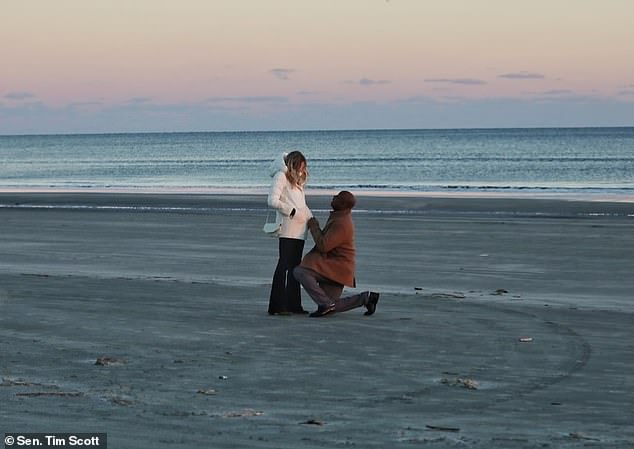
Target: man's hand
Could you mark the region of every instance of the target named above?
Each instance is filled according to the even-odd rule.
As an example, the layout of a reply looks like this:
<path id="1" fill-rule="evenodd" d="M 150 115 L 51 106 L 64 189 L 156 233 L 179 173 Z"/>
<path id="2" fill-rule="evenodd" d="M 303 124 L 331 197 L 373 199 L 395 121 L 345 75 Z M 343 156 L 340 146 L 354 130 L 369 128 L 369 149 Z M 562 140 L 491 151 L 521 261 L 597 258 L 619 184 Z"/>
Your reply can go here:
<path id="1" fill-rule="evenodd" d="M 318 220 L 314 217 L 312 217 L 308 220 L 307 224 L 308 228 L 312 230 L 314 229 L 318 229 L 320 228 Z"/>

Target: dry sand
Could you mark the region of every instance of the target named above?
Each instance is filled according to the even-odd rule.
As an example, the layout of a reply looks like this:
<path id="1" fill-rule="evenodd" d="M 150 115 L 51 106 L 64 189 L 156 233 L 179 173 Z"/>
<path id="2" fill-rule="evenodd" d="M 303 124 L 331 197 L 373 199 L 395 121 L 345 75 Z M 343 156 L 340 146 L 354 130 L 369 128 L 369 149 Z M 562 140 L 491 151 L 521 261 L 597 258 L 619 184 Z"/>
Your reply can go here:
<path id="1" fill-rule="evenodd" d="M 199 195 L 0 194 L 0 432 L 107 432 L 110 448 L 310 448 L 315 447 L 424 448 L 634 448 L 634 277 L 634 204 L 542 200 L 361 197 L 356 214 L 359 288 L 382 292 L 376 315 L 365 317 L 361 309 L 318 320 L 301 316 L 271 317 L 266 314 L 269 284 L 276 260 L 277 243 L 260 232 L 266 213 L 260 196 Z M 328 198 L 310 197 L 308 201 L 322 221 L 326 219 Z M 315 308 L 306 294 L 304 307 Z"/>

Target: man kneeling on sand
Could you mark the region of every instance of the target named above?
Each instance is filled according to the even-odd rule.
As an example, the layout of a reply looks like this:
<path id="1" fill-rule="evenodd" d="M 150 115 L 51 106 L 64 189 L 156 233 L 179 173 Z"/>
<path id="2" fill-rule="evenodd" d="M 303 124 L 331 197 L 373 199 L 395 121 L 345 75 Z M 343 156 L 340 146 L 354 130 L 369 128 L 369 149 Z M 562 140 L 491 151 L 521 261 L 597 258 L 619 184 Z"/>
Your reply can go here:
<path id="1" fill-rule="evenodd" d="M 308 316 L 313 317 L 322 317 L 335 312 L 341 312 L 364 306 L 367 310 L 364 315 L 371 315 L 375 312 L 379 298 L 379 293 L 368 291 L 340 299 L 344 286 L 356 287 L 355 274 L 355 255 L 354 228 L 351 211 L 356 204 L 356 200 L 353 194 L 347 191 L 340 191 L 331 201 L 332 211 L 322 231 L 317 219 L 313 217 L 306 223 L 316 245 L 305 255 L 300 265 L 294 269 L 293 274 L 318 306 L 317 310 Z"/>

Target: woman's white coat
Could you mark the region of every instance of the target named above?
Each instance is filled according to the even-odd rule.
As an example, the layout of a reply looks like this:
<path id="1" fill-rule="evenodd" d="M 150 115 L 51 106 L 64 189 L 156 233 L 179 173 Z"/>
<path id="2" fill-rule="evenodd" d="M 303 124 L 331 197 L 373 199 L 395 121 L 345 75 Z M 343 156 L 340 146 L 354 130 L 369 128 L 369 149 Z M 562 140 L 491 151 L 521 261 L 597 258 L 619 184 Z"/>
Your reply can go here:
<path id="1" fill-rule="evenodd" d="M 281 223 L 281 227 L 279 237 L 298 239 L 305 240 L 307 233 L 307 221 L 312 217 L 312 213 L 306 204 L 305 200 L 304 189 L 291 184 L 286 177 L 287 167 L 284 160 L 286 153 L 285 153 L 273 163 L 270 175 L 274 178 L 269 192 L 267 201 L 268 205 L 276 210 L 276 222 Z M 295 214 L 292 219 L 290 215 L 293 209 L 295 209 Z"/>

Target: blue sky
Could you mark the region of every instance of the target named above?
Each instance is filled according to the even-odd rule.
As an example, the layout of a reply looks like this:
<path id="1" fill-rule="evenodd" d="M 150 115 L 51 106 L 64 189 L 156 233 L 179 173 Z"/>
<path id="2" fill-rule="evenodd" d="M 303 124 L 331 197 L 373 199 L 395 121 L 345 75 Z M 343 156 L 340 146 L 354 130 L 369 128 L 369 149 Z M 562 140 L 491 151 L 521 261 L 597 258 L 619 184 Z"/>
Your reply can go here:
<path id="1" fill-rule="evenodd" d="M 238 0 L 231 2 L 143 0 L 115 1 L 62 0 L 38 3 L 10 1 L 3 6 L 3 26 L 0 30 L 0 54 L 4 69 L 0 79 L 0 134 L 88 133 L 103 132 L 345 129 L 601 126 L 634 126 L 634 59 L 629 48 L 634 40 L 634 1 L 535 0 L 529 3 L 503 1 L 341 0 Z"/>

